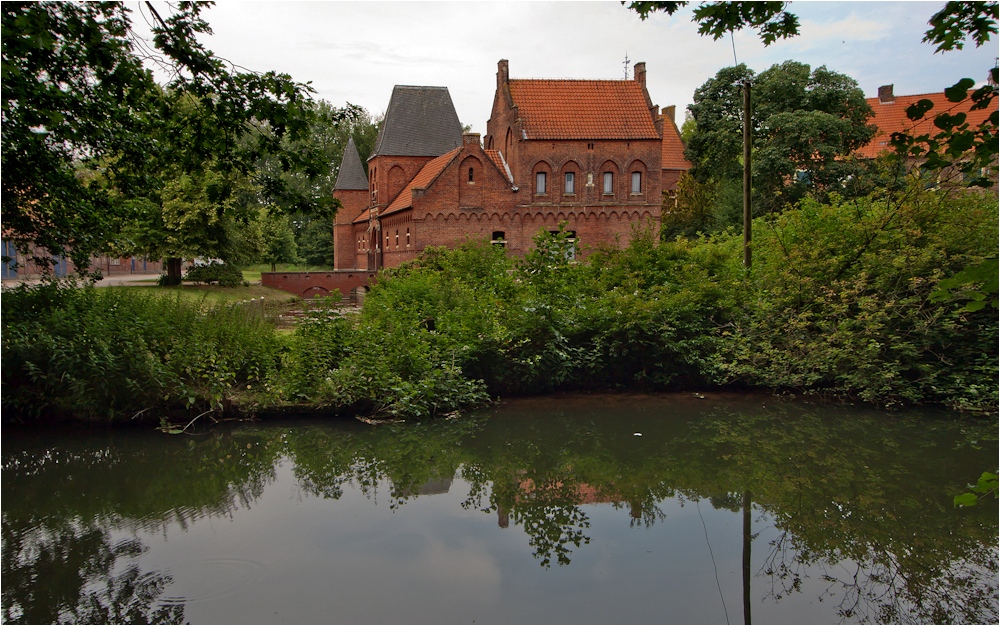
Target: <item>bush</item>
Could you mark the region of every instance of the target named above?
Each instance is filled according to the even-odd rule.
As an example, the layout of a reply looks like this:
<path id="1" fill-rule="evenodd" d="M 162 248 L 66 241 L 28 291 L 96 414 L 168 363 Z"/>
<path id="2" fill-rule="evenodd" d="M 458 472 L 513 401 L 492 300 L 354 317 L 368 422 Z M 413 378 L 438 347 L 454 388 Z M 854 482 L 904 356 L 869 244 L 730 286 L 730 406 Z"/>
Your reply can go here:
<path id="1" fill-rule="evenodd" d="M 122 288 L 77 288 L 74 283 L 52 281 L 36 286 L 23 286 L 3 292 L 3 345 L 2 403 L 6 416 L 27 419 L 48 415 L 70 415 L 86 419 L 122 420 L 173 409 L 225 409 L 232 400 L 264 392 L 278 365 L 280 347 L 273 326 L 256 312 L 235 305 L 203 309 L 179 299 Z"/>
<path id="2" fill-rule="evenodd" d="M 228 264 L 212 261 L 206 265 L 196 265 L 189 268 L 184 276 L 184 281 L 204 283 L 207 284 L 216 283 L 220 286 L 227 287 L 247 286 L 249 283 L 244 281 L 242 272 L 238 267 Z"/>

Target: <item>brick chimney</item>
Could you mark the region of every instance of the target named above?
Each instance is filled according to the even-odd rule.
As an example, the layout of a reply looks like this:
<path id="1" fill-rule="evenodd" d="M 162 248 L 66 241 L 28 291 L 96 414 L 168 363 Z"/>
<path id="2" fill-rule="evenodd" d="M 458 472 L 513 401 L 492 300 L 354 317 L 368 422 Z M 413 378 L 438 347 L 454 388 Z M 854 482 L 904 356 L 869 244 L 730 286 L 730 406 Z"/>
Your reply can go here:
<path id="1" fill-rule="evenodd" d="M 676 123 L 675 113 L 676 113 L 676 105 L 671 105 L 663 108 L 663 112 L 664 116 L 668 117 L 672 122 Z"/>
<path id="2" fill-rule="evenodd" d="M 878 88 L 878 94 L 879 102 L 883 104 L 891 104 L 895 102 L 895 98 L 893 92 L 893 87 L 895 87 L 891 84 L 889 85 L 885 85 Z"/>
<path id="3" fill-rule="evenodd" d="M 463 145 L 473 145 L 480 146 L 481 144 L 480 140 L 481 136 L 479 133 L 473 133 L 463 133 Z"/>
<path id="4" fill-rule="evenodd" d="M 634 80 L 640 83 L 644 88 L 646 85 L 646 69 L 645 62 L 639 62 L 634 65 L 634 70 L 633 74 Z"/>
<path id="5" fill-rule="evenodd" d="M 498 90 L 503 85 L 509 82 L 508 59 L 502 59 L 498 61 L 497 84 Z"/>

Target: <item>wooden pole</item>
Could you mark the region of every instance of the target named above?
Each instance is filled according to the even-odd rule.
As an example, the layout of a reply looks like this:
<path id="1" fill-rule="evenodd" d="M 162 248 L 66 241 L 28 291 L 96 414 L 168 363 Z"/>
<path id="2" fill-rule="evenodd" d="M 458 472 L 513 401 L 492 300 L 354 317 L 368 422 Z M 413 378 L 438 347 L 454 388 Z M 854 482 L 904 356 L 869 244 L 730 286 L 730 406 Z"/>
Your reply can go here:
<path id="1" fill-rule="evenodd" d="M 750 583 L 751 564 L 750 560 L 751 554 L 751 495 L 749 491 L 744 491 L 743 498 L 743 555 L 742 562 L 743 584 L 744 622 L 747 626 L 752 623 L 751 618 Z"/>
<path id="2" fill-rule="evenodd" d="M 744 163 L 743 182 L 743 218 L 744 252 L 743 264 L 745 268 L 750 269 L 751 265 L 751 131 L 751 87 L 750 80 L 746 78 L 743 82 L 743 159 Z"/>

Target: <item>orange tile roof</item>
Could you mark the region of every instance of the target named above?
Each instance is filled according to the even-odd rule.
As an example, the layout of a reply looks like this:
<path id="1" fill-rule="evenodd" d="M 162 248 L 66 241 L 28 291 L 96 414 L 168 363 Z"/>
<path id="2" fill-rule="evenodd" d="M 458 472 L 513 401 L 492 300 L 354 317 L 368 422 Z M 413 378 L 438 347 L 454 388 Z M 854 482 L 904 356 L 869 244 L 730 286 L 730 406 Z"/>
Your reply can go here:
<path id="1" fill-rule="evenodd" d="M 354 224 L 368 221 L 370 218 L 370 209 L 366 209 L 351 223 L 355 223 Z"/>
<path id="2" fill-rule="evenodd" d="M 970 111 L 972 103 L 970 98 L 958 103 L 949 102 L 943 93 L 936 93 L 896 96 L 893 102 L 883 103 L 876 97 L 866 99 L 876 115 L 868 121 L 878 127 L 878 132 L 870 143 L 855 152 L 859 156 L 872 158 L 891 150 L 890 142 L 892 133 L 906 131 L 914 135 L 930 134 L 932 136 L 941 131 L 933 125 L 935 115 L 942 112 L 953 114 L 963 112 L 967 114 L 967 120 L 972 127 L 977 127 L 994 111 L 998 110 L 998 101 L 994 99 L 990 108 Z M 906 117 L 906 108 L 922 99 L 932 100 L 934 108 L 922 119 L 915 122 Z"/>
<path id="3" fill-rule="evenodd" d="M 663 115 L 664 124 L 663 127 L 663 137 L 661 159 L 662 163 L 661 168 L 667 170 L 682 170 L 686 171 L 692 168 L 692 164 L 684 157 L 684 151 L 685 147 L 677 127 L 673 120 L 667 115 Z"/>
<path id="4" fill-rule="evenodd" d="M 513 79 L 509 81 L 510 93 L 518 110 L 528 139 L 659 139 L 646 102 L 642 87 L 637 81 L 628 80 Z"/>
<path id="5" fill-rule="evenodd" d="M 460 146 L 426 163 L 418 173 L 381 214 L 384 215 L 408 208 L 412 205 L 412 190 L 426 188 L 461 150 Z"/>
<path id="6" fill-rule="evenodd" d="M 504 161 L 503 157 L 498 150 L 484 150 L 487 156 L 496 166 L 503 176 L 506 182 L 512 182 L 510 175 L 509 169 Z"/>

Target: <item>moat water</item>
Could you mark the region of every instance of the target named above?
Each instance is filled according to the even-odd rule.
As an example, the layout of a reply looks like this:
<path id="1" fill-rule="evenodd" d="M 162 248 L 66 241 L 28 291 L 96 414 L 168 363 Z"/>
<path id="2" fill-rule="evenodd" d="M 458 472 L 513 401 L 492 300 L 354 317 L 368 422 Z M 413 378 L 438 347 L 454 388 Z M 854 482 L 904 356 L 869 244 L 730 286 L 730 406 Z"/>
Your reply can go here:
<path id="1" fill-rule="evenodd" d="M 973 508 L 955 509 L 952 500 L 984 471 L 997 469 L 997 420 L 973 420 L 939 411 L 890 412 L 761 396 L 683 395 L 570 395 L 508 401 L 481 413 L 445 421 L 374 426 L 347 419 L 227 424 L 197 435 L 170 436 L 152 430 L 4 433 L 2 441 L 2 621 L 12 623 L 727 623 L 998 622 L 998 505 L 992 496 Z"/>

